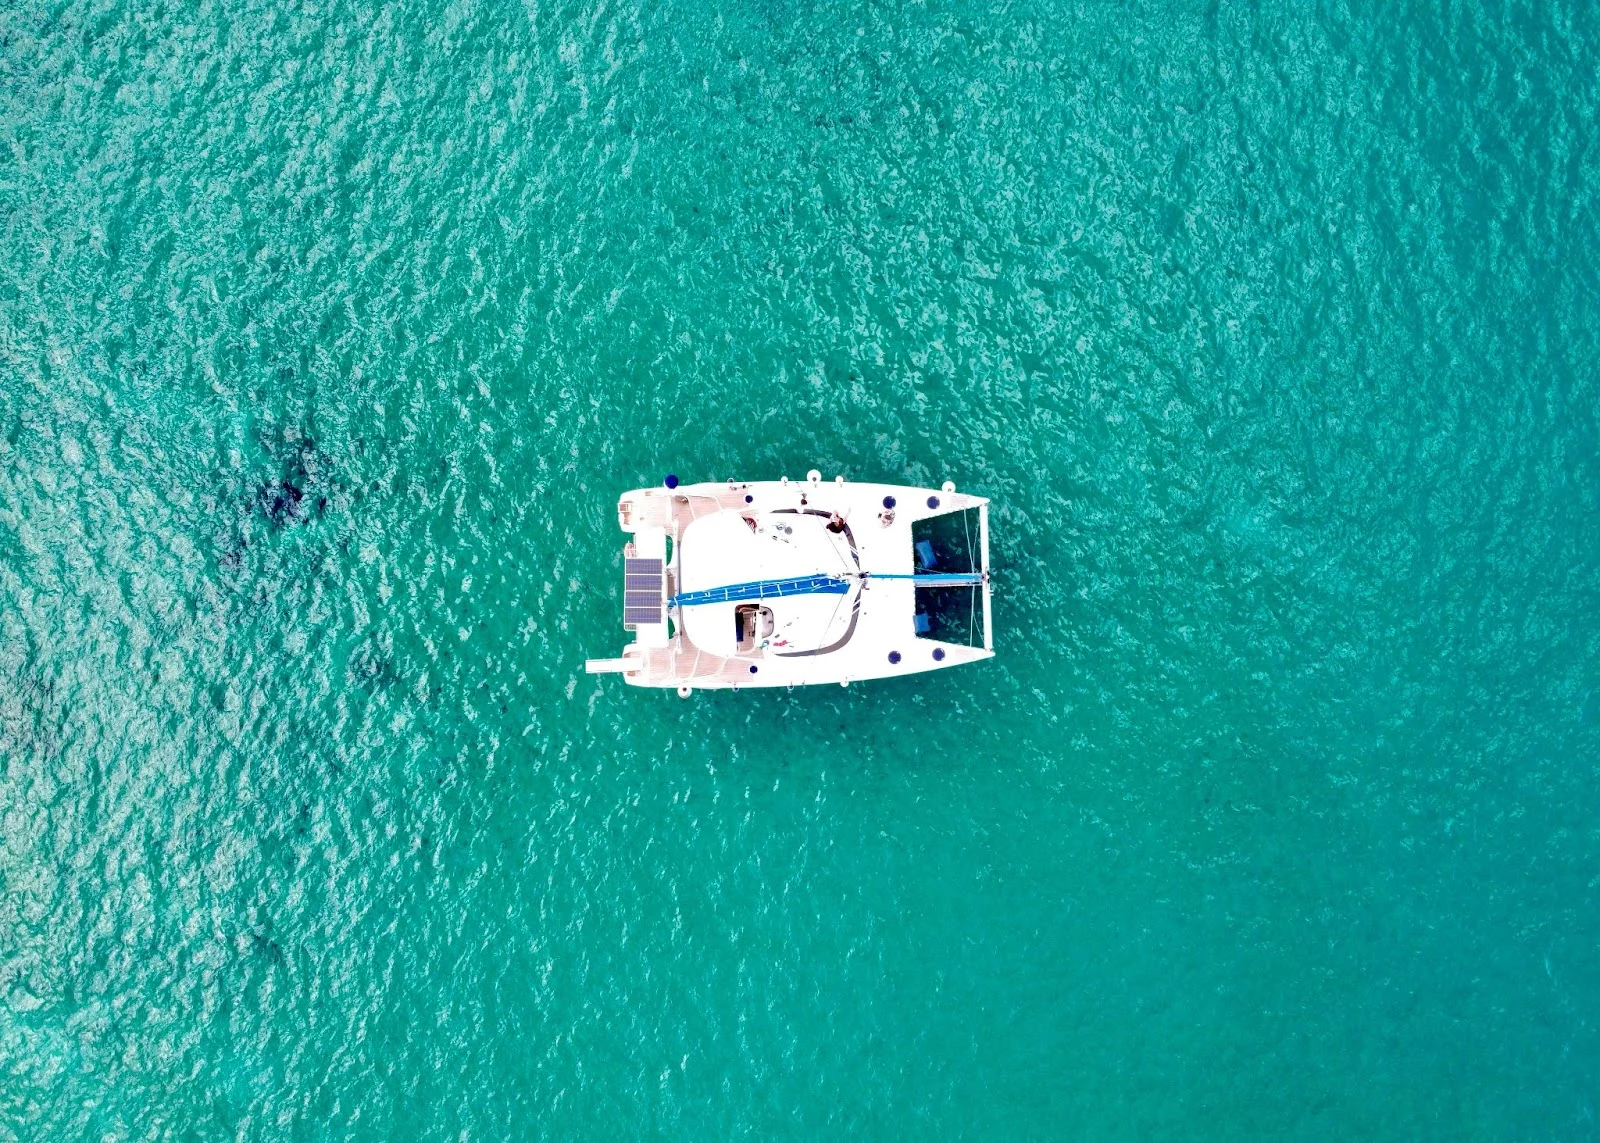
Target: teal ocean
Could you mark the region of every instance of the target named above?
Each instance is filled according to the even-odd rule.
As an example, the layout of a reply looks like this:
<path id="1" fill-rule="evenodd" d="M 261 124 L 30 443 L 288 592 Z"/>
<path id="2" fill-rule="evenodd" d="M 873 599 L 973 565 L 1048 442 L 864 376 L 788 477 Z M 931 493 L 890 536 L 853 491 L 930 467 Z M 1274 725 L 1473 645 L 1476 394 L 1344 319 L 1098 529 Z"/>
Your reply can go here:
<path id="1" fill-rule="evenodd" d="M 889 2 L 546 0 L 324 5 L 240 0 L 14 0 L 0 7 L 0 1140 L 1031 1138 L 1597 1139 L 1600 1122 L 1600 8 L 1584 3 Z M 994 499 L 996 661 L 878 686 L 678 697 L 580 673 L 623 645 L 617 493 L 661 480 L 798 477 L 811 467 L 852 478 L 956 485 Z"/>

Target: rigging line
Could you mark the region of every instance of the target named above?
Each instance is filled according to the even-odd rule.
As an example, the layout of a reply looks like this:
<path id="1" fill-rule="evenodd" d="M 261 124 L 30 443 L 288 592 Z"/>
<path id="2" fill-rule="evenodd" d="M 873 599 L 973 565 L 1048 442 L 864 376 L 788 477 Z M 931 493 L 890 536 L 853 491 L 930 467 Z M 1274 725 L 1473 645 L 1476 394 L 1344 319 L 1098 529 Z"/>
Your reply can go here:
<path id="1" fill-rule="evenodd" d="M 843 570 L 843 574 L 847 579 L 852 573 L 851 561 L 853 560 L 855 572 L 860 572 L 860 558 L 855 546 L 853 534 L 848 531 L 848 524 L 845 531 L 842 535 L 848 547 L 848 560 L 846 550 L 842 550 L 841 546 L 838 540 L 834 538 L 836 534 L 825 530 L 825 534 L 828 538 L 828 545 L 838 559 Z"/>
<path id="2" fill-rule="evenodd" d="M 848 546 L 848 553 L 858 572 L 860 568 L 860 557 L 853 533 L 846 520 L 842 534 Z M 798 509 L 785 508 L 772 510 L 769 514 L 773 515 L 784 514 L 806 515 L 826 517 L 831 517 L 834 513 L 813 508 Z M 841 563 L 844 567 L 846 579 L 850 574 L 850 567 L 845 562 L 836 543 L 832 547 L 836 555 L 840 555 Z"/>
<path id="3" fill-rule="evenodd" d="M 847 592 L 842 593 L 836 601 L 835 608 L 831 614 L 827 624 L 824 628 L 824 632 L 830 631 L 840 606 L 849 595 L 854 594 L 857 600 L 857 606 L 859 607 L 860 586 L 859 585 L 854 593 Z"/>
<path id="4" fill-rule="evenodd" d="M 824 531 L 829 538 L 828 546 L 838 559 L 842 569 L 842 575 L 848 579 L 851 575 L 852 569 L 844 551 L 842 551 L 839 543 L 831 538 L 835 534 Z M 856 570 L 859 570 L 859 555 L 855 556 Z M 853 543 L 850 550 L 854 556 Z"/>
<path id="5" fill-rule="evenodd" d="M 970 510 L 964 509 L 961 514 L 966 541 L 967 552 L 969 559 L 969 570 L 978 571 L 973 554 L 968 515 Z"/>
<path id="6" fill-rule="evenodd" d="M 826 646 L 808 651 L 785 653 L 780 652 L 778 657 L 791 658 L 808 658 L 830 653 L 838 649 L 848 643 L 854 634 L 859 619 L 861 600 L 858 593 L 853 607 L 850 622 L 843 634 L 834 642 Z"/>
<path id="7" fill-rule="evenodd" d="M 969 627 L 968 646 L 973 646 L 973 635 L 975 619 L 975 612 L 978 590 L 974 587 L 970 593 L 969 622 Z"/>

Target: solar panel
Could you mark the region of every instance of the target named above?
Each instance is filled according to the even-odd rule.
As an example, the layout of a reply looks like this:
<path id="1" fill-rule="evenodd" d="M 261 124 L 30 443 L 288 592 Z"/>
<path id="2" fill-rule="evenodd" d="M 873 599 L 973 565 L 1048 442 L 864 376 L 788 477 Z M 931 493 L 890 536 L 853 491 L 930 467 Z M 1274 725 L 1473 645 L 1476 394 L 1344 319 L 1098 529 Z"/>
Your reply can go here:
<path id="1" fill-rule="evenodd" d="M 658 558 L 625 558 L 624 627 L 630 630 L 641 624 L 657 624 L 663 621 L 665 588 L 664 577 L 664 561 Z"/>

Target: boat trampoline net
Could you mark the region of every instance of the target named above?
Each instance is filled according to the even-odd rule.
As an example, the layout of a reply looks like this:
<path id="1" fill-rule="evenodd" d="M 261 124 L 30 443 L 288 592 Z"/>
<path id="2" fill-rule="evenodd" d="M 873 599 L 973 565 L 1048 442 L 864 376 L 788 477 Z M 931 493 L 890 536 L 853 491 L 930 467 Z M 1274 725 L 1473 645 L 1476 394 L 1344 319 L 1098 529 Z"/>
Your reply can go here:
<path id="1" fill-rule="evenodd" d="M 978 508 L 949 512 L 912 523 L 915 570 L 917 574 L 974 575 L 981 572 L 979 512 Z M 919 637 L 969 646 L 984 645 L 982 587 L 980 582 L 917 586 L 915 590 L 916 631 Z"/>

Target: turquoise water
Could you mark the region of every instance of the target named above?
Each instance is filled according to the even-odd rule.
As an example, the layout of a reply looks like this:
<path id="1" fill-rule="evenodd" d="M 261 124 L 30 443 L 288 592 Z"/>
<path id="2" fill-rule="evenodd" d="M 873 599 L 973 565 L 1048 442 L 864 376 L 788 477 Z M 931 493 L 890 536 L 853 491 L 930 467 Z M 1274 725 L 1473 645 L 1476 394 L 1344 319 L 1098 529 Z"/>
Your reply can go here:
<path id="1" fill-rule="evenodd" d="M 1596 1138 L 1600 1080 L 1600 15 L 1591 4 L 1239 5 L 592 3 L 327 5 L 19 0 L 0 9 L 0 1139 L 983 1137 Z M 679 701 L 579 671 L 622 645 L 616 493 L 661 478 L 798 477 L 810 466 L 863 479 L 957 484 L 993 498 L 998 660 L 916 681 Z"/>

